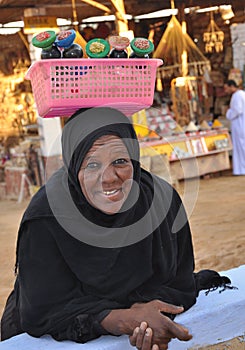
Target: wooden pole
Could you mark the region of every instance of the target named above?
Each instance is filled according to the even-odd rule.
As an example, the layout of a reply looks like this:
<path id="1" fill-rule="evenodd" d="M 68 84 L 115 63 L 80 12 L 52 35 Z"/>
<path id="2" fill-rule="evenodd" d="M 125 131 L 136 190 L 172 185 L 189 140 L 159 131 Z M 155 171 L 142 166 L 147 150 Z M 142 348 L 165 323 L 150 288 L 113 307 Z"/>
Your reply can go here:
<path id="1" fill-rule="evenodd" d="M 110 0 L 112 4 L 115 11 L 116 21 L 116 29 L 119 35 L 122 32 L 127 32 L 128 30 L 128 22 L 126 18 L 125 17 L 125 13 L 124 0 Z"/>
<path id="2" fill-rule="evenodd" d="M 75 0 L 72 0 L 72 4 L 73 16 L 73 21 L 75 24 L 74 23 L 74 28 L 77 32 L 78 30 L 78 22 L 76 8 Z"/>
<path id="3" fill-rule="evenodd" d="M 108 7 L 104 5 L 99 3 L 99 2 L 92 0 L 80 0 L 83 2 L 88 4 L 101 10 L 105 12 L 106 13 L 111 13 L 110 7 L 109 9 Z"/>
<path id="4" fill-rule="evenodd" d="M 187 32 L 186 23 L 185 21 L 182 21 L 182 28 L 183 38 L 185 45 L 183 49 L 182 56 L 181 54 L 182 72 L 182 76 L 184 77 L 188 75 L 188 56 L 186 48 L 186 40 L 185 42 Z"/>

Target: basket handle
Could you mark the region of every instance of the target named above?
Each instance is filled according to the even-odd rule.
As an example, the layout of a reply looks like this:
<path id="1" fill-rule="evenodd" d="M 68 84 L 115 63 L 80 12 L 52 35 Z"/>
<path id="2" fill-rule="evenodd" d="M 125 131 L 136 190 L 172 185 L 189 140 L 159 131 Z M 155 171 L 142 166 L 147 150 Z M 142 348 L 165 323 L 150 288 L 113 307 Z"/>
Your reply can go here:
<path id="1" fill-rule="evenodd" d="M 156 59 L 157 61 L 157 67 L 161 66 L 162 64 L 163 66 L 164 61 L 161 59 Z"/>
<path id="2" fill-rule="evenodd" d="M 36 65 L 40 66 L 37 68 L 42 71 L 42 75 L 44 79 L 45 80 L 49 79 L 50 73 L 49 74 L 49 69 L 50 65 L 48 61 L 47 64 L 40 64 L 40 61 L 36 61 L 30 66 L 25 75 L 25 79 L 30 80 L 31 80 L 32 74 L 31 74 L 33 69 L 34 70 Z"/>
<path id="3" fill-rule="evenodd" d="M 50 78 L 50 67 L 49 63 L 48 65 L 44 64 L 46 65 L 41 65 L 40 70 L 41 68 L 43 78 L 45 79 L 43 80 L 49 80 Z"/>

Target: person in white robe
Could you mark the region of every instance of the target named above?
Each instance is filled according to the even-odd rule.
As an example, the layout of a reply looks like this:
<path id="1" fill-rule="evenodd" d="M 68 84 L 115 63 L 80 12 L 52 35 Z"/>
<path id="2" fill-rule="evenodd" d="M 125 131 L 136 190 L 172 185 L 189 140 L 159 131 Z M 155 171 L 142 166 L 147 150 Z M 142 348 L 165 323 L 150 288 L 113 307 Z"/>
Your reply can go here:
<path id="1" fill-rule="evenodd" d="M 224 88 L 227 93 L 232 94 L 229 107 L 226 113 L 226 117 L 231 123 L 231 133 L 233 148 L 232 156 L 233 170 L 233 175 L 245 175 L 245 91 L 240 89 L 239 88 L 234 80 L 229 80 L 224 84 Z"/>

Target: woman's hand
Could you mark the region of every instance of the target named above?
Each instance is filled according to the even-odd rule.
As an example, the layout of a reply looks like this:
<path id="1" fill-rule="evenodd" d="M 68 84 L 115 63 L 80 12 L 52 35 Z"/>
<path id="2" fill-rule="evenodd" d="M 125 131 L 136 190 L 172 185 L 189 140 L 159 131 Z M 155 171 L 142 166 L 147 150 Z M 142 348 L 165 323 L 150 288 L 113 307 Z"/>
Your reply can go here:
<path id="1" fill-rule="evenodd" d="M 152 344 L 157 344 L 160 350 L 165 350 L 167 345 L 171 340 L 173 338 L 186 341 L 190 340 L 192 337 L 187 329 L 181 325 L 173 321 L 161 312 L 172 314 L 178 314 L 184 311 L 183 307 L 180 307 L 163 302 L 159 300 L 154 300 L 147 303 L 135 303 L 130 309 L 122 310 L 112 310 L 108 316 L 101 322 L 102 326 L 109 332 L 116 335 L 125 334 L 132 335 L 135 329 L 140 326 L 141 322 L 145 321 L 153 333 L 152 338 Z"/>
<path id="2" fill-rule="evenodd" d="M 147 323 L 146 322 L 142 322 L 140 325 L 140 327 L 136 327 L 134 330 L 133 334 L 130 336 L 129 335 L 130 344 L 133 346 L 137 346 L 135 347 L 139 350 L 159 350 L 159 349 L 158 345 L 154 344 L 152 346 L 152 339 L 153 333 L 151 328 L 147 327 Z"/>
<path id="3" fill-rule="evenodd" d="M 178 314 L 184 311 L 183 307 L 180 307 L 163 302 L 159 300 L 154 300 L 145 304 L 141 303 L 134 304 L 130 309 L 134 314 L 135 319 L 140 319 L 146 321 L 148 325 L 152 330 L 153 334 L 152 340 L 152 344 L 158 344 L 160 350 L 166 349 L 166 345 L 170 342 L 172 338 L 176 338 L 187 341 L 191 339 L 192 337 L 187 329 L 181 325 L 173 321 L 168 317 L 161 313 Z"/>

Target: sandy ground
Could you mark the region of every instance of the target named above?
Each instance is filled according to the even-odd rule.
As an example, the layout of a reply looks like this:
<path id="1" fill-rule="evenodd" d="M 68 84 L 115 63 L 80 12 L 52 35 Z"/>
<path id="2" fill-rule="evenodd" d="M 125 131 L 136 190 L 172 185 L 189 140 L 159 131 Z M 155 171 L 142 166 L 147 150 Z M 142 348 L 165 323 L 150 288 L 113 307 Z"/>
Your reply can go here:
<path id="1" fill-rule="evenodd" d="M 239 176 L 223 175 L 223 176 L 207 179 L 200 180 L 194 209 L 190 217 L 190 224 L 192 232 L 196 266 L 196 270 L 207 268 L 214 269 L 218 271 L 224 271 L 245 264 L 245 206 L 245 176 Z"/>
<path id="2" fill-rule="evenodd" d="M 188 213 L 190 214 L 190 222 L 193 238 L 196 266 L 196 270 L 207 268 L 223 271 L 245 264 L 245 212 L 244 208 L 245 198 L 245 176 L 233 176 L 228 172 L 207 178 L 198 180 L 191 180 L 179 183 L 179 191 L 186 204 Z M 1 227 L 0 240 L 0 313 L 1 315 L 6 298 L 12 287 L 14 279 L 14 269 L 16 237 L 19 223 L 24 210 L 28 202 L 27 200 L 19 204 L 15 201 L 0 201 L 0 209 L 1 213 L 0 222 Z M 237 350 L 245 348 L 244 344 L 238 338 L 231 342 L 228 342 L 219 346 L 209 347 L 205 349 L 230 349 Z M 184 193 L 188 190 L 188 194 Z"/>

